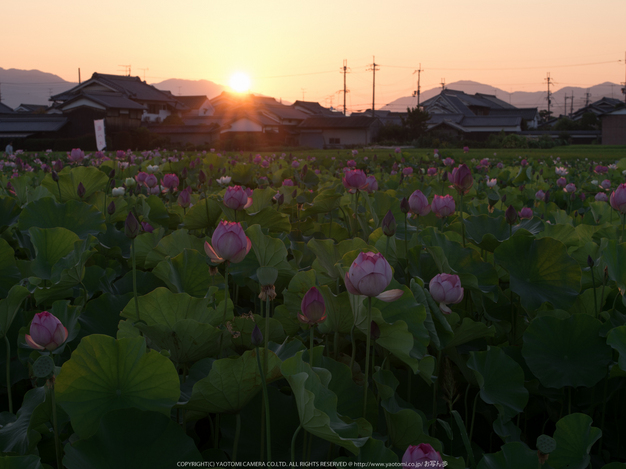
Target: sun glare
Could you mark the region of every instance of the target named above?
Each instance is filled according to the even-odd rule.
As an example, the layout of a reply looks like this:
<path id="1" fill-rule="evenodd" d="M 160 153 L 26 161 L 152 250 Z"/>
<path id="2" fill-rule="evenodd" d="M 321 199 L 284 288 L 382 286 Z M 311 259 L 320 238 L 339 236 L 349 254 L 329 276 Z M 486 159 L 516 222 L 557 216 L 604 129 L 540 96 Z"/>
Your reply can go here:
<path id="1" fill-rule="evenodd" d="M 237 92 L 242 93 L 248 91 L 250 87 L 250 78 L 246 74 L 241 72 L 236 72 L 231 78 L 229 84 L 232 89 Z"/>

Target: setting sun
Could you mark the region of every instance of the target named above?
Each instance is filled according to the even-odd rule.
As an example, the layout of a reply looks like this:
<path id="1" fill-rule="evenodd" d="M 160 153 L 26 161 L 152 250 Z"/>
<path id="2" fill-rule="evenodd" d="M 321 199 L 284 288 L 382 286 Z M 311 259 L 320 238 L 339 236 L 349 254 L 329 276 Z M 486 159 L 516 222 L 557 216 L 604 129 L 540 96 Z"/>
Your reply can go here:
<path id="1" fill-rule="evenodd" d="M 229 84 L 232 89 L 237 92 L 242 93 L 248 91 L 250 87 L 250 78 L 246 74 L 241 72 L 236 72 L 231 78 Z"/>

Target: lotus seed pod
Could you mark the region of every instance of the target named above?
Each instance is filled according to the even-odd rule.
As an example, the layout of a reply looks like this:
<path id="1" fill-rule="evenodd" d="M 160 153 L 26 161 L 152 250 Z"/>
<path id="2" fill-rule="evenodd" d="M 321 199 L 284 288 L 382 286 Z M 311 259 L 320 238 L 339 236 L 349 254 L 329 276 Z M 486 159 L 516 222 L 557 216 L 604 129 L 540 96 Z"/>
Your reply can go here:
<path id="1" fill-rule="evenodd" d="M 538 450 L 544 454 L 548 454 L 555 451 L 557 444 L 555 440 L 547 435 L 543 434 L 538 437 L 536 445 Z"/>

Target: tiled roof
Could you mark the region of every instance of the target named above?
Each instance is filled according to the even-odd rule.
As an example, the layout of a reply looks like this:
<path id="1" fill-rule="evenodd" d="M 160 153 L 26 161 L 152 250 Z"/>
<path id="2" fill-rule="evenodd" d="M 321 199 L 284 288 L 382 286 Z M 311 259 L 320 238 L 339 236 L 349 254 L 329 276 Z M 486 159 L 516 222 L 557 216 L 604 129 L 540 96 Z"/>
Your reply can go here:
<path id="1" fill-rule="evenodd" d="M 292 107 L 297 108 L 302 108 L 314 115 L 317 115 L 331 117 L 338 117 L 343 116 L 343 114 L 324 107 L 317 102 L 309 102 L 296 100 L 292 105 Z"/>
<path id="2" fill-rule="evenodd" d="M 64 107 L 69 104 L 81 99 L 85 99 L 90 100 L 107 108 L 116 109 L 124 109 L 145 110 L 144 106 L 136 102 L 131 100 L 119 93 L 106 93 L 98 94 L 86 93 L 84 94 L 80 94 L 65 102 L 63 106 Z"/>
<path id="3" fill-rule="evenodd" d="M 29 134 L 40 132 L 53 132 L 62 128 L 67 122 L 67 118 L 60 116 L 39 115 L 25 114 L 20 115 L 16 113 L 15 115 L 4 115 L 0 116 L 0 134 L 30 133 Z"/>
<path id="4" fill-rule="evenodd" d="M 376 117 L 356 116 L 349 116 L 347 117 L 310 117 L 299 125 L 300 128 L 368 128 L 378 120 Z"/>
<path id="5" fill-rule="evenodd" d="M 0 102 L 0 114 L 9 114 L 14 112 L 13 109 L 6 105 Z"/>
<path id="6" fill-rule="evenodd" d="M 199 96 L 178 96 L 174 98 L 184 104 L 187 108 L 192 109 L 198 109 L 204 104 L 208 97 L 204 95 Z"/>

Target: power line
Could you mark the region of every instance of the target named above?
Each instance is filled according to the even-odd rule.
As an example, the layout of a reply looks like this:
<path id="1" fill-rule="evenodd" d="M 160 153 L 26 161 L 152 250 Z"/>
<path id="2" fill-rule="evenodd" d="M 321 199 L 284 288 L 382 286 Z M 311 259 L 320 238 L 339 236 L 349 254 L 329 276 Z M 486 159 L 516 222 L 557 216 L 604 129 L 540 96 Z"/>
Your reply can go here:
<path id="1" fill-rule="evenodd" d="M 546 66 L 537 66 L 535 67 L 523 67 L 501 68 L 439 68 L 433 67 L 432 70 L 443 71 L 496 71 L 519 70 L 546 69 Z M 597 62 L 591 63 L 579 64 L 557 65 L 550 65 L 550 68 L 563 68 L 580 66 L 584 66 L 608 64 L 615 64 L 622 63 L 622 60 L 613 61 Z M 381 64 L 379 65 L 390 68 L 414 69 L 414 67 L 400 66 L 396 66 Z"/>

